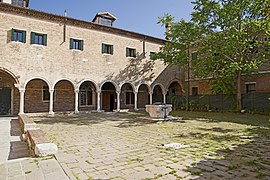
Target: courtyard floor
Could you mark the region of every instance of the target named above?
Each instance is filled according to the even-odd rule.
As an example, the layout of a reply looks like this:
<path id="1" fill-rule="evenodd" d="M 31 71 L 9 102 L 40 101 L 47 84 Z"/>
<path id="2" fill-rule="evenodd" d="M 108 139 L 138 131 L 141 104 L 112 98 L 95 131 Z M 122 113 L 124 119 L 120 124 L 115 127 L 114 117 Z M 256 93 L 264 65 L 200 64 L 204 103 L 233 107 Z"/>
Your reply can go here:
<path id="1" fill-rule="evenodd" d="M 270 121 L 268 116 L 259 115 L 228 113 L 178 112 L 174 113 L 174 116 L 182 116 L 183 120 L 163 122 L 148 121 L 137 118 L 148 115 L 142 112 L 128 112 L 124 113 L 97 113 L 74 115 L 56 115 L 52 117 L 33 117 L 35 121 L 48 136 L 59 147 L 59 153 L 55 156 L 67 174 L 72 179 L 270 179 Z M 181 148 L 177 149 L 162 146 L 170 143 L 179 143 L 185 145 Z"/>

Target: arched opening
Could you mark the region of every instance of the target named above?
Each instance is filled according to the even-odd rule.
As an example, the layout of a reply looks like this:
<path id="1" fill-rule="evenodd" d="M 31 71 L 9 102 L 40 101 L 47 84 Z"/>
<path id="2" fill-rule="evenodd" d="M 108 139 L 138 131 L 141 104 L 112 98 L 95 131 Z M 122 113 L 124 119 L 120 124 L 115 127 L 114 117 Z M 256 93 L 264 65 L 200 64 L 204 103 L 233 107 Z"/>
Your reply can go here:
<path id="1" fill-rule="evenodd" d="M 134 92 L 132 87 L 129 83 L 125 83 L 121 88 L 121 93 L 120 97 L 121 101 L 121 109 L 134 109 Z"/>
<path id="2" fill-rule="evenodd" d="M 10 74 L 2 70 L 0 70 L 0 115 L 9 115 L 18 114 L 19 110 L 19 92 L 17 88 L 15 87 L 16 81 Z"/>
<path id="3" fill-rule="evenodd" d="M 101 105 L 102 109 L 102 110 L 107 111 L 112 111 L 117 108 L 117 100 L 116 89 L 112 82 L 107 82 L 103 84 L 101 89 L 102 103 Z"/>
<path id="4" fill-rule="evenodd" d="M 141 109 L 145 108 L 145 105 L 150 104 L 150 101 L 149 90 L 147 86 L 148 85 L 143 84 L 141 85 L 140 86 L 138 90 L 138 108 Z"/>
<path id="5" fill-rule="evenodd" d="M 61 112 L 70 111 L 74 111 L 75 104 L 75 100 L 74 87 L 72 83 L 67 80 L 61 80 L 57 82 L 54 88 L 54 95 L 53 100 L 54 98 L 53 108 L 55 112 Z"/>
<path id="6" fill-rule="evenodd" d="M 152 95 L 153 99 L 153 103 L 163 103 L 163 96 L 162 89 L 160 85 L 156 85 L 153 90 L 153 97 Z"/>
<path id="7" fill-rule="evenodd" d="M 167 97 L 167 103 L 172 104 L 174 109 L 179 108 L 181 107 L 182 103 L 182 89 L 181 85 L 178 82 L 174 81 L 176 82 L 172 82 L 168 88 Z"/>
<path id="8" fill-rule="evenodd" d="M 45 112 L 49 112 L 49 107 L 50 97 L 49 86 L 44 80 L 40 79 L 33 79 L 27 83 L 25 90 L 25 99 L 24 103 L 25 110 L 23 110 L 27 113 Z"/>
<path id="9" fill-rule="evenodd" d="M 95 86 L 92 82 L 88 81 L 81 83 L 79 90 L 79 111 L 85 111 L 96 110 L 97 104 L 97 95 Z"/>

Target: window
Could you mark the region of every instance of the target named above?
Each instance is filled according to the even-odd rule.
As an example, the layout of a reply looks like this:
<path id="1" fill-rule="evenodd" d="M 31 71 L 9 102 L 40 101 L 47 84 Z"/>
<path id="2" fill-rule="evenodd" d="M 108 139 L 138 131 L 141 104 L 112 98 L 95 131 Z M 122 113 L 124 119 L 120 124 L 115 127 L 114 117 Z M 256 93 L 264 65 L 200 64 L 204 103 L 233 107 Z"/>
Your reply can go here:
<path id="1" fill-rule="evenodd" d="M 134 57 L 135 59 L 136 55 L 136 49 L 130 48 L 126 48 L 126 57 Z"/>
<path id="2" fill-rule="evenodd" d="M 149 55 L 151 60 L 154 60 L 153 56 L 157 53 L 153 52 L 150 52 L 150 54 Z"/>
<path id="3" fill-rule="evenodd" d="M 176 89 L 174 87 L 171 92 L 174 97 L 176 94 Z"/>
<path id="4" fill-rule="evenodd" d="M 83 40 L 79 40 L 71 38 L 70 39 L 70 49 L 74 49 L 83 51 L 84 40 L 83 42 Z"/>
<path id="5" fill-rule="evenodd" d="M 193 96 L 197 96 L 198 94 L 198 87 L 192 87 L 192 94 Z"/>
<path id="6" fill-rule="evenodd" d="M 13 41 L 26 43 L 26 31 L 19 30 L 15 29 L 12 29 L 11 40 Z"/>
<path id="7" fill-rule="evenodd" d="M 109 54 L 113 55 L 113 45 L 104 44 L 103 42 L 102 47 L 102 54 Z"/>
<path id="8" fill-rule="evenodd" d="M 12 0 L 12 5 L 21 6 L 19 7 L 24 7 L 24 0 Z"/>
<path id="9" fill-rule="evenodd" d="M 50 96 L 49 87 L 47 86 L 43 86 L 43 101 L 49 101 L 50 100 Z"/>
<path id="10" fill-rule="evenodd" d="M 126 105 L 133 105 L 134 103 L 134 92 L 133 94 L 132 90 L 128 91 L 126 91 Z"/>
<path id="11" fill-rule="evenodd" d="M 93 91 L 91 86 L 86 84 L 85 86 L 84 84 L 80 90 L 80 106 L 88 106 L 93 105 Z"/>
<path id="12" fill-rule="evenodd" d="M 47 35 L 45 34 L 41 34 L 33 32 L 31 32 L 31 44 L 35 44 L 47 46 Z"/>
<path id="13" fill-rule="evenodd" d="M 246 91 L 247 93 L 251 93 L 256 91 L 256 86 L 255 88 L 256 83 L 246 83 Z"/>
<path id="14" fill-rule="evenodd" d="M 100 23 L 101 25 L 112 26 L 113 25 L 113 21 L 109 19 L 102 17 L 100 17 Z"/>

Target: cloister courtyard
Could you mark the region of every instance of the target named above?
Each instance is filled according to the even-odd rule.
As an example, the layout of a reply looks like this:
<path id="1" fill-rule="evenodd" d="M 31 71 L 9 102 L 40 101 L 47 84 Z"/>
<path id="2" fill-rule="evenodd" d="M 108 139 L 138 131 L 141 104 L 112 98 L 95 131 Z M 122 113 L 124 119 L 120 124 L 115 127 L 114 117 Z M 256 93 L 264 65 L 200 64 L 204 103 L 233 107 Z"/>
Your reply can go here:
<path id="1" fill-rule="evenodd" d="M 230 113 L 200 112 L 190 112 L 180 111 L 171 113 L 174 117 L 184 117 L 175 121 L 156 121 L 144 120 L 139 117 L 149 116 L 144 112 L 99 113 L 81 114 L 57 114 L 53 116 L 31 116 L 38 125 L 54 143 L 58 145 L 59 151 L 55 157 L 68 176 L 72 179 L 270 179 L 270 123 L 269 116 L 248 114 Z M 165 146 L 171 143 L 180 143 L 182 146 L 178 149 Z"/>

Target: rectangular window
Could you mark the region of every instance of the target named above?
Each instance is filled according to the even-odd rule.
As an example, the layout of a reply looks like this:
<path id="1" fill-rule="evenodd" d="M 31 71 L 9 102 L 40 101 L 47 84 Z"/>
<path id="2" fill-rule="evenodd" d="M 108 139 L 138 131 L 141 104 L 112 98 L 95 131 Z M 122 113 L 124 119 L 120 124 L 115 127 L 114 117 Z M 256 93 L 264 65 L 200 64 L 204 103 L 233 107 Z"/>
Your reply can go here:
<path id="1" fill-rule="evenodd" d="M 85 41 L 81 40 L 70 38 L 70 49 L 74 49 L 83 51 L 84 42 Z"/>
<path id="2" fill-rule="evenodd" d="M 43 101 L 49 101 L 50 100 L 50 96 L 49 87 L 47 86 L 43 86 Z"/>
<path id="3" fill-rule="evenodd" d="M 109 54 L 113 55 L 113 45 L 106 44 L 102 43 L 102 54 Z"/>
<path id="4" fill-rule="evenodd" d="M 100 23 L 101 25 L 112 26 L 113 22 L 112 20 L 102 17 L 100 17 Z"/>
<path id="5" fill-rule="evenodd" d="M 247 83 L 246 86 L 246 93 L 249 93 L 256 92 L 256 86 L 255 88 L 256 83 Z"/>
<path id="6" fill-rule="evenodd" d="M 47 35 L 45 34 L 41 34 L 33 32 L 31 32 L 31 44 L 35 44 L 47 46 Z"/>
<path id="7" fill-rule="evenodd" d="M 131 91 L 126 91 L 126 105 L 133 105 L 134 103 L 134 93 Z"/>
<path id="8" fill-rule="evenodd" d="M 26 31 L 19 30 L 15 29 L 12 29 L 11 40 L 14 41 L 19 42 L 26 43 Z"/>
<path id="9" fill-rule="evenodd" d="M 151 53 L 149 55 L 151 60 L 154 60 L 154 57 L 153 56 L 157 53 L 153 52 L 149 52 Z"/>
<path id="10" fill-rule="evenodd" d="M 198 87 L 192 87 L 192 94 L 193 96 L 197 96 L 198 94 Z"/>
<path id="11" fill-rule="evenodd" d="M 24 7 L 24 1 L 22 0 L 12 0 L 12 5 L 21 6 L 19 7 Z"/>
<path id="12" fill-rule="evenodd" d="M 135 59 L 136 55 L 136 49 L 130 48 L 126 48 L 126 57 L 134 57 Z"/>

